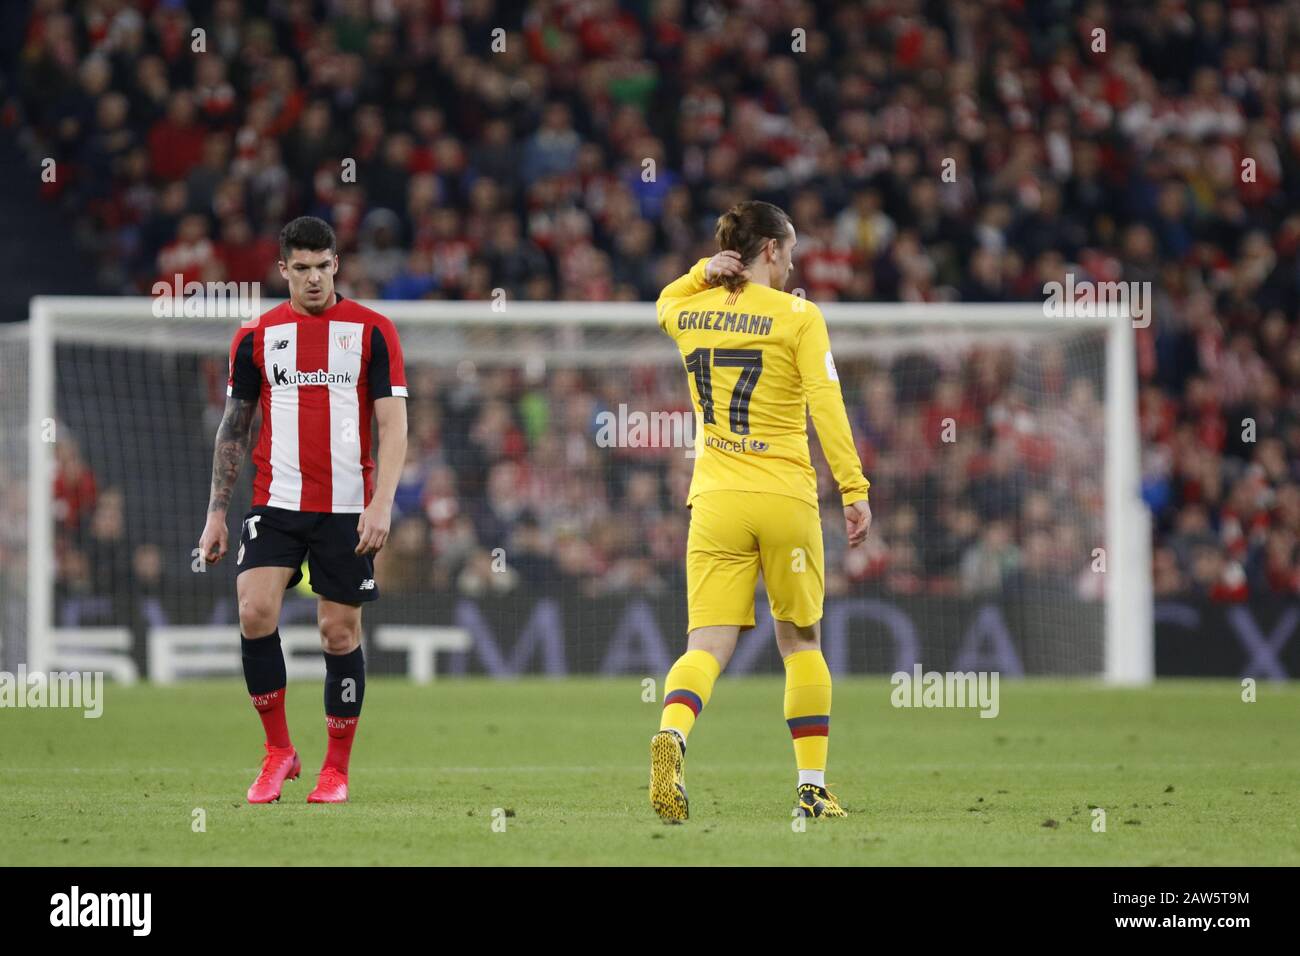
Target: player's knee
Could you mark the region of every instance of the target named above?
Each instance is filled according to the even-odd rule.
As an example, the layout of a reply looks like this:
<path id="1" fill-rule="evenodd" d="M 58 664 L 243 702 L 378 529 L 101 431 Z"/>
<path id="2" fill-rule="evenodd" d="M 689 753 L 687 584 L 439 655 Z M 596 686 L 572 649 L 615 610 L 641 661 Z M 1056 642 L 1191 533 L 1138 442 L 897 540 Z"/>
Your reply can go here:
<path id="1" fill-rule="evenodd" d="M 239 617 L 242 634 L 251 639 L 268 635 L 277 629 L 278 622 L 278 608 L 275 602 L 269 598 L 258 596 L 243 596 L 239 602 Z"/>
<path id="2" fill-rule="evenodd" d="M 349 653 L 360 644 L 360 621 L 348 616 L 325 616 L 320 622 L 320 633 L 322 648 L 326 653 L 335 654 Z"/>
<path id="3" fill-rule="evenodd" d="M 775 620 L 775 627 L 776 637 L 779 651 L 783 657 L 806 650 L 815 650 L 820 648 L 820 632 L 819 621 L 807 626 L 800 626 L 791 621 Z"/>

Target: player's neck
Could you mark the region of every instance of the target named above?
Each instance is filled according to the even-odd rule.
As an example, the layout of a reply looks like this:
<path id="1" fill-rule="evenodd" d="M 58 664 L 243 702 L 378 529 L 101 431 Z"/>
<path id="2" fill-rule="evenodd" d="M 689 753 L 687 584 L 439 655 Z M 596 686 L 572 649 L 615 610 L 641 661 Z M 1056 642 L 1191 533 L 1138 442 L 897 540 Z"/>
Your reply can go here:
<path id="1" fill-rule="evenodd" d="M 289 303 L 292 310 L 299 314 L 305 315 L 316 316 L 323 314 L 323 312 L 335 306 L 338 300 L 337 293 L 332 293 L 326 304 L 319 311 L 312 311 L 304 307 L 297 301 L 291 297 Z"/>
<path id="2" fill-rule="evenodd" d="M 749 282 L 756 285 L 766 286 L 770 288 L 774 287 L 772 271 L 770 267 L 760 264 L 756 264 L 748 267 L 749 274 Z"/>

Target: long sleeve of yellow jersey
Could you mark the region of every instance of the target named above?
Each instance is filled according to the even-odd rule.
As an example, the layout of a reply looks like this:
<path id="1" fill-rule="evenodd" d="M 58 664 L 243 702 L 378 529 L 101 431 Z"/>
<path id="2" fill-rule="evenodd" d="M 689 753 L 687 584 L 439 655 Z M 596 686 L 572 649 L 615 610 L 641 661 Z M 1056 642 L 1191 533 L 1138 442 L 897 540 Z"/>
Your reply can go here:
<path id="1" fill-rule="evenodd" d="M 837 372 L 834 365 L 825 319 L 817 305 L 806 303 L 807 320 L 798 340 L 796 358 L 806 400 L 819 440 L 842 496 L 844 507 L 867 498 L 870 484 L 863 473 L 848 419 Z"/>
<path id="2" fill-rule="evenodd" d="M 664 328 L 664 318 L 673 301 L 691 296 L 710 288 L 705 276 L 705 272 L 709 259 L 701 258 L 688 273 L 672 282 L 661 291 L 657 304 L 657 314 L 660 327 Z"/>

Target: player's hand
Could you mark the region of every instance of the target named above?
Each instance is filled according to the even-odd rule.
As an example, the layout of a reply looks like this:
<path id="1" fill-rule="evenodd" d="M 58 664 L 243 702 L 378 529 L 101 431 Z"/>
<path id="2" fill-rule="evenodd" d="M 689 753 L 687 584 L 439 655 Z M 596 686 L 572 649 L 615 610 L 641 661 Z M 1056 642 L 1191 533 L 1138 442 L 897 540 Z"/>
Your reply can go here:
<path id="1" fill-rule="evenodd" d="M 705 272 L 706 281 L 715 282 L 728 275 L 736 275 L 744 272 L 744 265 L 738 252 L 731 250 L 723 250 L 711 258 L 706 265 Z"/>
<path id="2" fill-rule="evenodd" d="M 361 514 L 357 527 L 359 538 L 355 551 L 357 555 L 375 554 L 383 547 L 389 534 L 391 519 L 391 507 L 383 505 L 376 501 L 372 501 Z"/>
<path id="3" fill-rule="evenodd" d="M 228 550 L 228 531 L 224 514 L 210 513 L 206 521 L 199 543 L 199 549 L 206 563 L 211 565 L 219 562 Z"/>
<path id="4" fill-rule="evenodd" d="M 856 547 L 865 542 L 871 525 L 872 515 L 869 505 L 865 499 L 844 507 L 847 534 L 850 547 Z"/>

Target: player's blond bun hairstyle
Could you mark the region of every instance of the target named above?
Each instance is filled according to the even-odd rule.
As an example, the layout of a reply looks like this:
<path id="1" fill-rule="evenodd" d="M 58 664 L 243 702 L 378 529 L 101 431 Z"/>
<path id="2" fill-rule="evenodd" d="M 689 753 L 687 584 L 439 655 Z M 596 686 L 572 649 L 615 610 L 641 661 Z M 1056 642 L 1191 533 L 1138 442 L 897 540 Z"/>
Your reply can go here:
<path id="1" fill-rule="evenodd" d="M 791 220 L 784 210 L 768 202 L 753 200 L 739 202 L 718 218 L 715 233 L 720 251 L 732 250 L 738 252 L 745 266 L 750 264 L 759 253 L 768 240 L 775 239 L 779 241 L 785 239 Z M 723 275 L 719 281 L 727 288 L 733 291 L 742 287 L 747 281 L 743 275 Z"/>

